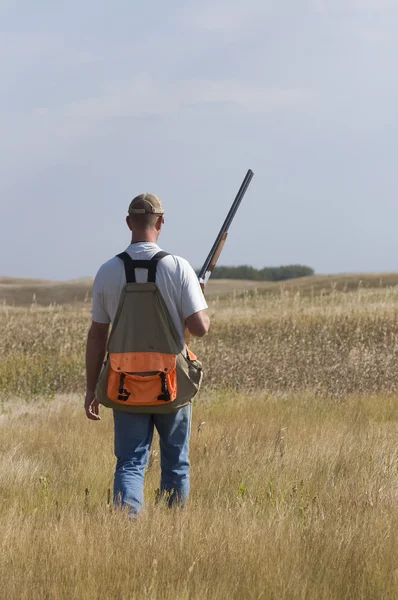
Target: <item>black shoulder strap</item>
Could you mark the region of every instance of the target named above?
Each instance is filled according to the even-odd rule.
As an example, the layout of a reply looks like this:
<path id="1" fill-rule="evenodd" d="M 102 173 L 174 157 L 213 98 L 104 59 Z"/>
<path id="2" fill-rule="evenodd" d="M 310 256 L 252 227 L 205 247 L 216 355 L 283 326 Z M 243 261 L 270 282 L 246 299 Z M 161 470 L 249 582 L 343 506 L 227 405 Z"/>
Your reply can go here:
<path id="1" fill-rule="evenodd" d="M 134 260 L 127 252 L 123 252 L 117 255 L 124 263 L 126 278 L 126 283 L 136 283 L 135 270 L 137 268 L 143 268 L 148 270 L 148 277 L 147 281 L 150 282 L 155 283 L 157 266 L 158 262 L 163 258 L 169 254 L 163 251 L 159 251 L 158 253 L 153 256 L 151 260 Z"/>
<path id="2" fill-rule="evenodd" d="M 164 251 L 160 251 L 152 257 L 151 261 L 157 261 L 157 262 L 166 256 L 167 256 L 170 254 Z"/>

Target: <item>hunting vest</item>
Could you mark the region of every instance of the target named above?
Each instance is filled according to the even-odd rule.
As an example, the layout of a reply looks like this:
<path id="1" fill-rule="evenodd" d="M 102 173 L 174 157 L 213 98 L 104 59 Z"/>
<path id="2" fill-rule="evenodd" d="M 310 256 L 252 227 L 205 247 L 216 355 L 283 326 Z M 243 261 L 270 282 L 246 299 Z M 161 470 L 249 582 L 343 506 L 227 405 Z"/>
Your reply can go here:
<path id="1" fill-rule="evenodd" d="M 202 380 L 202 365 L 186 346 L 182 348 L 175 326 L 156 283 L 156 272 L 159 261 L 169 254 L 160 251 L 150 260 L 133 260 L 127 252 L 116 255 L 123 261 L 126 275 L 126 284 L 122 291 L 107 347 L 107 357 L 97 384 L 96 397 L 100 404 L 121 411 L 137 413 L 171 413 L 188 404 L 198 391 Z M 148 278 L 146 283 L 136 283 L 135 268 L 148 269 Z"/>

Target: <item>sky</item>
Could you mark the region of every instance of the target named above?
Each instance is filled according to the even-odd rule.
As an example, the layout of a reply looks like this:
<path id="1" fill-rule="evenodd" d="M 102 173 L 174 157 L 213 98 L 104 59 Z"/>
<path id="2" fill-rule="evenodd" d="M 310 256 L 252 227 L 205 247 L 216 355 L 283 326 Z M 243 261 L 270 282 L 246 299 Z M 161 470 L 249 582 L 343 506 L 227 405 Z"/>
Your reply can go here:
<path id="1" fill-rule="evenodd" d="M 165 206 L 165 223 L 159 242 L 164 250 L 186 257 L 195 268 L 202 265 L 248 168 L 253 169 L 255 175 L 232 225 L 219 265 L 247 264 L 259 267 L 298 263 L 312 266 L 317 273 L 398 271 L 398 75 L 398 3 L 394 0 L 270 0 L 178 0 L 137 2 L 133 0 L 0 0 L 0 275 L 66 280 L 94 275 L 101 264 L 130 243 L 125 218 L 130 200 L 142 191 L 158 194 Z"/>

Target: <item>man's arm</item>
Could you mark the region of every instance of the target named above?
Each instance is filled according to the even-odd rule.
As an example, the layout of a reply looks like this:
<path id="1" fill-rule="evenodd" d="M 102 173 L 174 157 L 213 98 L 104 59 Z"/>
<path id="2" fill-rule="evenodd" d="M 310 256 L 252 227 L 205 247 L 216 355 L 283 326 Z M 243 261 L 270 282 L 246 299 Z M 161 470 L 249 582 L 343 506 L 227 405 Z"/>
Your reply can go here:
<path id="1" fill-rule="evenodd" d="M 181 312 L 185 322 L 185 325 L 189 333 L 197 337 L 202 337 L 207 334 L 210 324 L 210 320 L 206 310 L 208 307 L 196 274 L 188 262 L 184 259 L 180 259 L 180 263 L 183 275 L 183 281 L 181 295 Z"/>
<path id="2" fill-rule="evenodd" d="M 86 349 L 86 393 L 85 404 L 86 416 L 91 420 L 99 420 L 99 404 L 95 397 L 95 391 L 105 354 L 109 328 L 109 324 L 92 321 L 92 324 L 88 333 Z"/>
<path id="3" fill-rule="evenodd" d="M 191 335 L 198 337 L 202 337 L 207 334 L 210 324 L 210 320 L 206 310 L 202 310 L 195 313 L 186 318 L 185 322 L 187 328 Z"/>

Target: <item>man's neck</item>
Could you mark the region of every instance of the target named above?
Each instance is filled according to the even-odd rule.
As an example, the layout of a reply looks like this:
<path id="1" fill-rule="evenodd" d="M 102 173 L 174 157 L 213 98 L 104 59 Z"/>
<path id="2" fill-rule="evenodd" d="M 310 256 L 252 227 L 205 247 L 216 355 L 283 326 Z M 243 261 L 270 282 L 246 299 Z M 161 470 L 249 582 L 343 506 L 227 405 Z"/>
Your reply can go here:
<path id="1" fill-rule="evenodd" d="M 158 235 L 154 234 L 150 232 L 140 232 L 142 233 L 136 232 L 138 233 L 133 233 L 131 242 L 132 244 L 139 243 L 157 243 Z"/>

